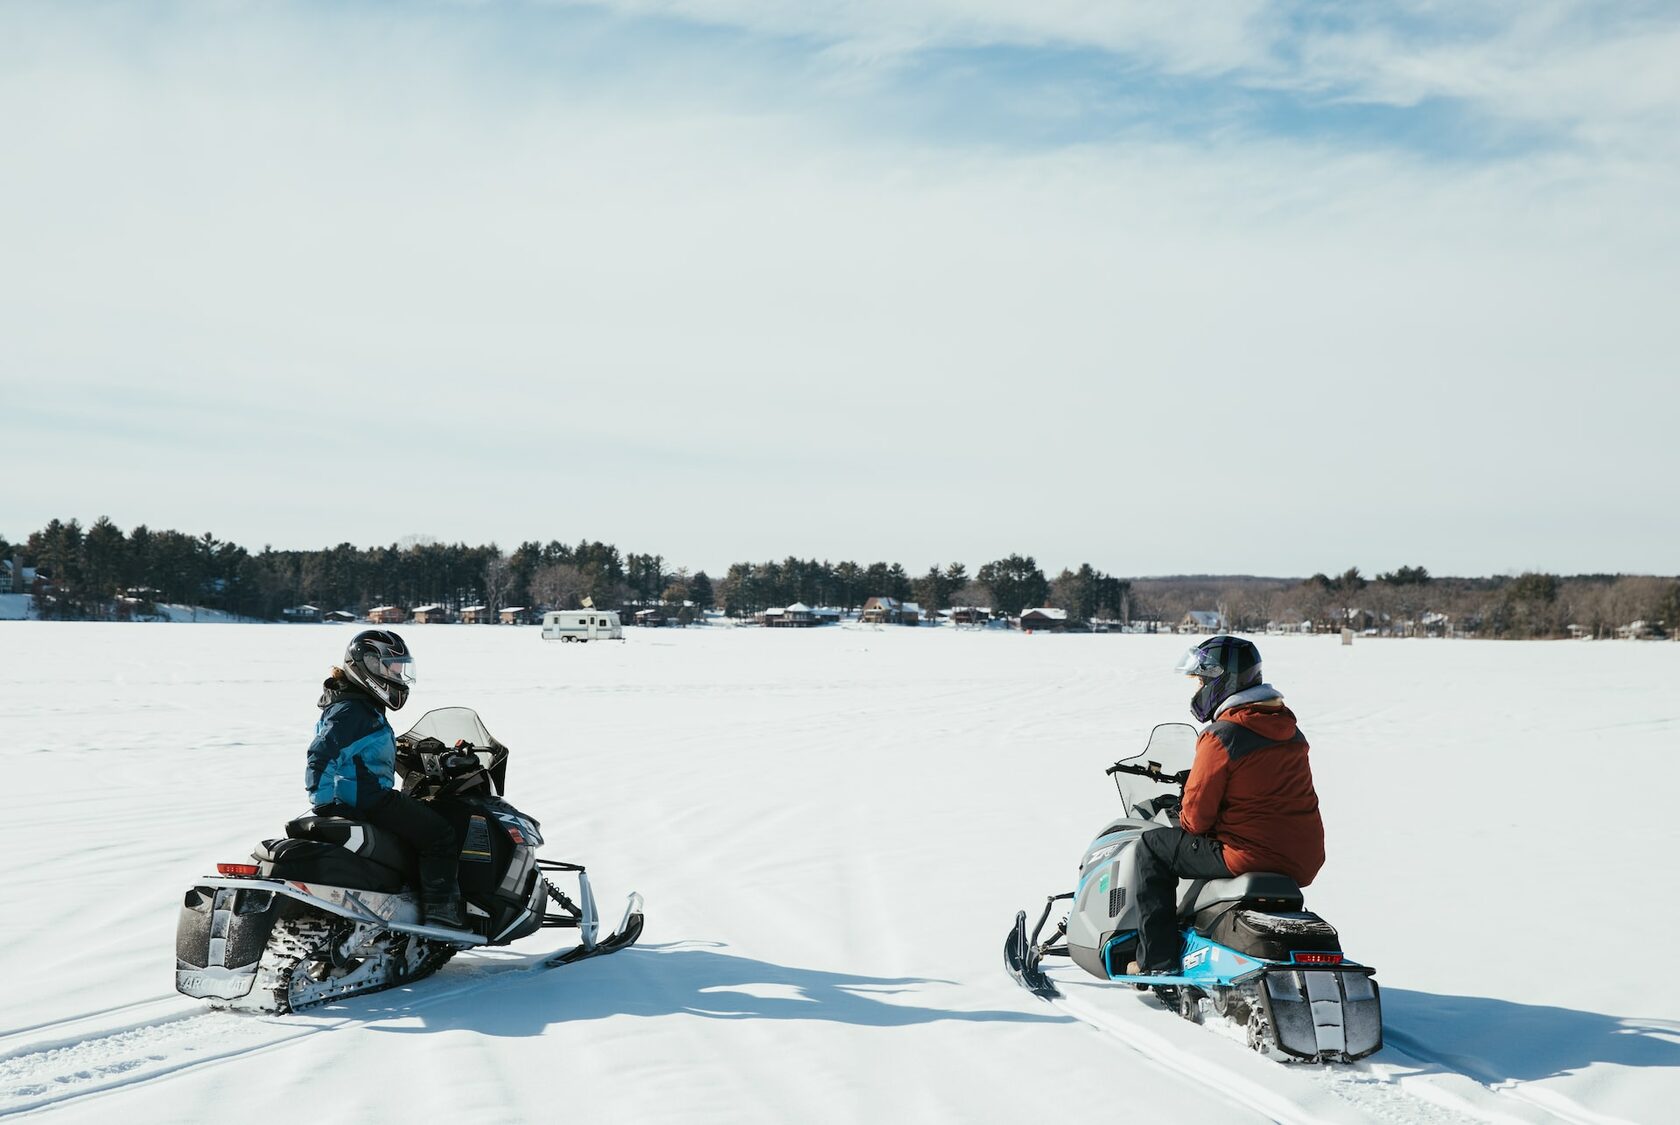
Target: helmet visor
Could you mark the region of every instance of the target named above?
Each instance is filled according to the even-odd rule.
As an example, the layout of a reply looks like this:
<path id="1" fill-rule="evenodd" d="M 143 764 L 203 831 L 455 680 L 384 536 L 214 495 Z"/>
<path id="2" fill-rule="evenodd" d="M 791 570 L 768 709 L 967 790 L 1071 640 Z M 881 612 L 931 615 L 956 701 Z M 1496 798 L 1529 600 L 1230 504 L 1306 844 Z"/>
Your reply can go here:
<path id="1" fill-rule="evenodd" d="M 416 683 L 415 665 L 411 656 L 369 653 L 363 656 L 363 664 L 371 674 L 389 681 L 409 685 Z"/>
<path id="2" fill-rule="evenodd" d="M 1210 654 L 1197 646 L 1190 648 L 1181 658 L 1173 670 L 1181 674 L 1206 679 L 1215 678 L 1223 674 L 1226 669 Z"/>

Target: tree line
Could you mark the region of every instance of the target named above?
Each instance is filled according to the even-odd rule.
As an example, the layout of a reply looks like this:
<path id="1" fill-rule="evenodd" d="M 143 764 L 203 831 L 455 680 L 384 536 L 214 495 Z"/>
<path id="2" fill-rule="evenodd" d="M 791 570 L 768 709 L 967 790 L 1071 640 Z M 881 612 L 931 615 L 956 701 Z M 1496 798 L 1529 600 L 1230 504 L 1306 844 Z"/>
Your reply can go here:
<path id="1" fill-rule="evenodd" d="M 1122 579 L 1085 564 L 1048 576 L 1031 555 L 1011 554 L 970 569 L 957 561 L 913 573 L 899 563 L 787 559 L 732 563 L 719 578 L 670 564 L 662 555 L 628 552 L 601 541 L 525 541 L 512 550 L 414 539 L 385 546 L 253 551 L 213 535 L 136 527 L 126 533 L 102 516 L 86 529 L 75 519 L 54 521 L 17 543 L 0 536 L 0 558 L 38 569 L 43 582 L 41 616 L 95 620 L 154 602 L 196 605 L 256 619 L 277 620 L 285 608 L 304 604 L 362 614 L 376 605 L 576 608 L 585 602 L 602 607 L 668 606 L 680 617 L 716 609 L 739 618 L 798 602 L 853 611 L 875 596 L 917 602 L 925 614 L 960 606 L 985 607 L 1008 617 L 1039 605 L 1063 609 L 1072 622 L 1127 621 L 1172 628 L 1191 610 L 1215 611 L 1232 631 L 1261 632 L 1269 628 L 1358 629 L 1517 638 L 1566 636 L 1573 631 L 1604 637 L 1641 620 L 1659 634 L 1680 631 L 1680 581 L 1668 577 L 1531 573 L 1477 578 L 1434 576 L 1423 566 L 1406 566 L 1368 578 L 1356 567 L 1302 579 L 1231 576 Z"/>
<path id="2" fill-rule="evenodd" d="M 509 552 L 495 545 L 448 544 L 419 539 L 366 549 L 347 543 L 317 550 L 250 550 L 207 532 L 199 535 L 137 526 L 126 534 L 105 516 L 84 529 L 77 519 L 54 521 L 15 544 L 0 536 L 0 557 L 37 569 L 43 582 L 42 616 L 85 619 L 114 616 L 143 603 L 190 604 L 255 618 L 277 620 L 285 608 L 306 604 L 360 614 L 377 605 L 509 608 L 662 605 L 743 616 L 798 602 L 853 611 L 875 596 L 917 602 L 927 614 L 958 605 L 982 606 L 1012 616 L 1034 606 L 1057 606 L 1076 619 L 1120 618 L 1126 611 L 1130 585 L 1087 564 L 1048 578 L 1032 557 L 1015 554 L 985 563 L 972 574 L 960 561 L 912 575 L 899 563 L 788 559 L 733 563 L 719 579 L 672 564 L 659 554 L 627 552 L 601 541 L 525 541 Z"/>

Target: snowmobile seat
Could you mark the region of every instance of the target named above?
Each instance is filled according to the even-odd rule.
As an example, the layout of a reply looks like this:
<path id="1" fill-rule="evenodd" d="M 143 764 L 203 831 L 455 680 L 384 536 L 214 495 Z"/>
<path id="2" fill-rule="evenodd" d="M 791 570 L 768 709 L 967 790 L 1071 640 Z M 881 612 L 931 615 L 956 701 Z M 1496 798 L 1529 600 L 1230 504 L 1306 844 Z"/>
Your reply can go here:
<path id="1" fill-rule="evenodd" d="M 311 839 L 264 840 L 252 853 L 263 876 L 385 893 L 396 893 L 403 889 L 405 880 L 402 873 L 362 857 L 340 845 Z"/>
<path id="2" fill-rule="evenodd" d="M 1227 879 L 1197 880 L 1192 882 L 1180 900 L 1179 916 L 1188 919 L 1211 906 L 1223 903 L 1245 902 L 1265 910 L 1297 911 L 1303 907 L 1304 897 L 1298 885 L 1289 876 L 1270 872 L 1250 872 Z"/>
<path id="3" fill-rule="evenodd" d="M 414 860 L 409 847 L 399 836 L 366 823 L 347 818 L 321 815 L 309 815 L 292 820 L 286 826 L 286 834 L 290 839 L 311 840 L 342 847 L 371 862 L 395 872 L 400 875 L 414 867 Z"/>

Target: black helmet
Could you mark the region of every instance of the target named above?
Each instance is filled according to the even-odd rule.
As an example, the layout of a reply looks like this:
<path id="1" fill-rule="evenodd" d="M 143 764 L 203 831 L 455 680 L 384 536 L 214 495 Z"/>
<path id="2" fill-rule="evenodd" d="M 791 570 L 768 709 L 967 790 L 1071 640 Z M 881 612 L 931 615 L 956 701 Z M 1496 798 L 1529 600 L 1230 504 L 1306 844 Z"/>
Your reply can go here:
<path id="1" fill-rule="evenodd" d="M 398 710 L 405 704 L 410 686 L 415 680 L 413 659 L 405 643 L 395 632 L 384 630 L 366 630 L 357 634 L 347 646 L 343 666 L 346 676 L 390 710 Z"/>
<path id="2" fill-rule="evenodd" d="M 1213 718 L 1221 703 L 1236 693 L 1262 682 L 1261 658 L 1257 647 L 1247 640 L 1227 635 L 1218 635 L 1210 638 L 1188 650 L 1175 668 L 1180 673 L 1198 678 L 1201 684 L 1191 700 L 1191 711 L 1199 722 L 1208 722 Z"/>

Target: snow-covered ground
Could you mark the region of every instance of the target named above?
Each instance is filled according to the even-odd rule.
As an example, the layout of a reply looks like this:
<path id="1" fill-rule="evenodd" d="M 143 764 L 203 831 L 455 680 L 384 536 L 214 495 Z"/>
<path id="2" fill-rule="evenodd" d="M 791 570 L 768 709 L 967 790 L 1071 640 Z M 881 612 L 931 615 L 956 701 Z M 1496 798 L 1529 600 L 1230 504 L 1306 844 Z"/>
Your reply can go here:
<path id="1" fill-rule="evenodd" d="M 432 706 L 470 704 L 511 749 L 510 799 L 543 820 L 549 856 L 587 861 L 606 903 L 635 888 L 647 896 L 648 931 L 634 950 L 544 974 L 518 971 L 560 943 L 542 934 L 502 951 L 462 955 L 428 982 L 281 1020 L 210 1012 L 172 992 L 173 925 L 182 892 L 217 860 L 237 859 L 302 808 L 301 772 L 320 681 L 351 628 L 236 625 L 207 629 L 18 621 L 0 627 L 0 719 L 9 796 L 0 826 L 0 1110 L 87 1121 L 434 1120 L 454 1111 L 486 1120 L 695 1121 L 1031 1121 L 1075 1115 L 1141 1121 L 1672 1121 L 1680 1101 L 1680 983 L 1666 968 L 1680 923 L 1676 892 L 1680 645 L 1261 639 L 1270 679 L 1285 692 L 1311 738 L 1331 857 L 1308 900 L 1340 929 L 1351 956 L 1379 966 L 1389 1047 L 1355 1067 L 1282 1067 L 1128 993 L 1067 977 L 1070 1000 L 1053 1008 L 1014 986 L 1001 967 L 1001 942 L 1015 912 L 1069 886 L 1080 850 L 1117 801 L 1101 770 L 1160 721 L 1186 718 L 1186 684 L 1168 671 L 1183 639 L 890 629 L 633 631 L 624 644 L 544 645 L 535 629 L 435 626 L 409 629 L 423 678 L 398 725 Z"/>

